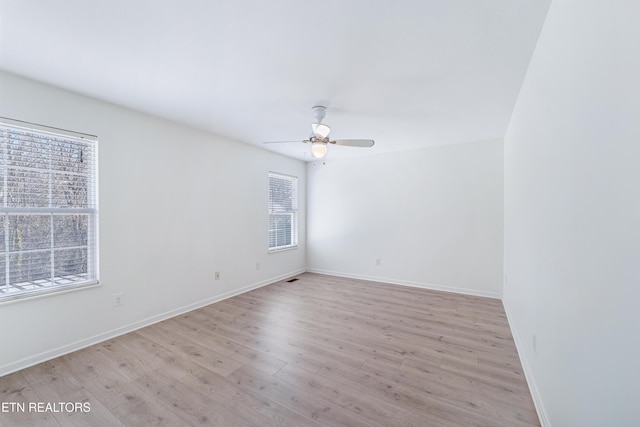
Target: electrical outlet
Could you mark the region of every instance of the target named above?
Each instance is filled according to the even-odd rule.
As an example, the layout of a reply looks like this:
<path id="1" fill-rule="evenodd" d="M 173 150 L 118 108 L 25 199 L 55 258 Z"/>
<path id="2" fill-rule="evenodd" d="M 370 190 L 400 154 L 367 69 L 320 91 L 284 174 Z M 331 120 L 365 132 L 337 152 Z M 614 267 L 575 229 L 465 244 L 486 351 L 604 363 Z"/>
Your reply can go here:
<path id="1" fill-rule="evenodd" d="M 215 280 L 219 280 L 220 278 L 220 272 L 215 272 Z"/>
<path id="2" fill-rule="evenodd" d="M 121 293 L 117 293 L 115 294 L 114 295 L 114 306 L 119 306 L 123 304 L 123 294 Z"/>
<path id="3" fill-rule="evenodd" d="M 260 267 L 260 263 L 256 263 L 256 270 L 260 270 L 261 266 Z"/>
<path id="4" fill-rule="evenodd" d="M 376 265 L 379 266 L 381 265 L 381 260 L 382 259 L 378 258 L 376 260 Z"/>

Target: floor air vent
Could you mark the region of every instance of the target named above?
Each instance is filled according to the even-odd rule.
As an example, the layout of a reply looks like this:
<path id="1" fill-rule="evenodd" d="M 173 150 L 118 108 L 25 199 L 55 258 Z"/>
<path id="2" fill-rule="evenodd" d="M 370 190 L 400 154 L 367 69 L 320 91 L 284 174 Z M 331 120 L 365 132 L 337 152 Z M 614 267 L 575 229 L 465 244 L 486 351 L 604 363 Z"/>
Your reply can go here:
<path id="1" fill-rule="evenodd" d="M 293 278 L 289 280 L 286 281 L 289 283 L 290 283 L 300 280 L 297 278 Z"/>

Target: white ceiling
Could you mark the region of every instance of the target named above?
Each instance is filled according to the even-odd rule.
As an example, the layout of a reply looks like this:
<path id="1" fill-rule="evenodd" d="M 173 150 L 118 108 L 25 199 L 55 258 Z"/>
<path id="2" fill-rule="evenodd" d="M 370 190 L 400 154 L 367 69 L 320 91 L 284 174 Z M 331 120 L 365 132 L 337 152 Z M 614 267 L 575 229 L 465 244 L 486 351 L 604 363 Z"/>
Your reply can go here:
<path id="1" fill-rule="evenodd" d="M 309 161 L 308 146 L 299 143 L 266 145 L 261 142 L 276 140 L 301 140 L 309 136 L 312 105 L 327 105 L 326 123 L 332 127 L 331 138 L 375 138 L 375 148 L 331 147 L 327 158 L 491 139 L 503 136 L 551 0 L 121 0 L 97 1 L 75 0 L 0 0 L 0 69 L 193 126 Z"/>

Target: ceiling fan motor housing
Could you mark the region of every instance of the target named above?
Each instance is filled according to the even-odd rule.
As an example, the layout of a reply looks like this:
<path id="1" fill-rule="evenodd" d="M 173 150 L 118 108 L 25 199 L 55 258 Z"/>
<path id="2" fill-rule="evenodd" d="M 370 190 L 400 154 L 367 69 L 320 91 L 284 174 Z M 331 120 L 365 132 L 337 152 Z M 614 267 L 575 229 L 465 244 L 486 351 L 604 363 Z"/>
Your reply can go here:
<path id="1" fill-rule="evenodd" d="M 317 121 L 319 123 L 323 120 L 326 115 L 326 107 L 322 106 L 313 106 L 312 109 L 314 116 L 314 117 Z"/>

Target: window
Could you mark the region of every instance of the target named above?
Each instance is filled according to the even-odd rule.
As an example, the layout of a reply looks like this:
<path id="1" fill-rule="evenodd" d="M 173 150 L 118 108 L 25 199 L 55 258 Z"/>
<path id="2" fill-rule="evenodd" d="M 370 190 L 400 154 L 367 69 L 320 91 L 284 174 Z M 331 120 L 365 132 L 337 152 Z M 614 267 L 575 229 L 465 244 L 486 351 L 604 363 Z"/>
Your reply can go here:
<path id="1" fill-rule="evenodd" d="M 98 283 L 97 266 L 97 185 L 96 181 L 97 147 L 96 137 L 27 124 L 6 119 L 0 119 L 0 302 L 45 293 Z"/>
<path id="2" fill-rule="evenodd" d="M 290 176 L 274 173 L 269 173 L 269 251 L 276 251 L 296 247 L 298 238 L 297 225 L 298 216 L 297 209 L 297 178 Z"/>

